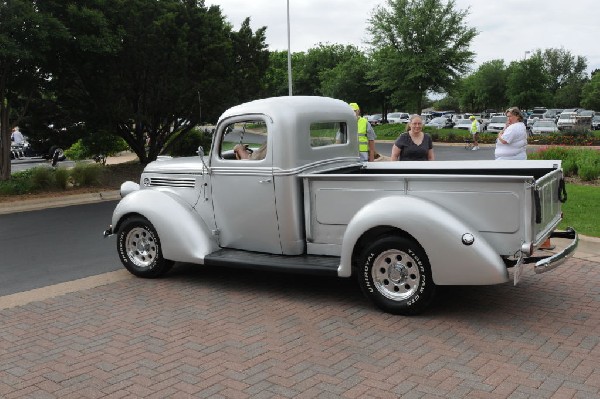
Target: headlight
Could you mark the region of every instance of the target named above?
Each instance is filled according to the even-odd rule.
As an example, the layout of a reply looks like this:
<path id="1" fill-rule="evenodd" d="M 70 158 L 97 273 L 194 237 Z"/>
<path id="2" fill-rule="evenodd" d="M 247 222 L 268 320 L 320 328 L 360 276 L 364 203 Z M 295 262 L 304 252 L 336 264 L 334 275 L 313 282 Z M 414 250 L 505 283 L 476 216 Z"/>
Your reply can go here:
<path id="1" fill-rule="evenodd" d="M 122 184 L 120 188 L 120 192 L 121 198 L 125 198 L 124 197 L 132 192 L 137 191 L 140 189 L 140 185 L 134 182 L 130 181 L 127 181 Z"/>

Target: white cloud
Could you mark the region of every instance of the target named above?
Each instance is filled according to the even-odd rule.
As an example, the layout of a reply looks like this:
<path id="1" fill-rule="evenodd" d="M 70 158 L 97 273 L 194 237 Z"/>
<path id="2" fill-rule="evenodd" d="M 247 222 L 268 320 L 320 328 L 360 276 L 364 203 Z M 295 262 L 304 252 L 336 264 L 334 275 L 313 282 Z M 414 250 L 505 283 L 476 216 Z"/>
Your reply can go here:
<path id="1" fill-rule="evenodd" d="M 455 0 L 456 7 L 462 9 L 471 8 L 466 23 L 476 28 L 479 33 L 472 43 L 472 50 L 477 54 L 474 67 L 492 59 L 504 59 L 506 64 L 524 57 L 526 51 L 551 48 L 563 48 L 573 55 L 587 57 L 588 71 L 600 68 L 600 47 L 595 43 L 600 35 L 600 24 L 597 18 L 600 13 L 600 3 L 596 0 L 571 0 L 567 2 L 556 0 L 533 0 L 523 1 L 515 0 L 495 1 L 473 0 Z M 290 14 L 291 52 L 305 51 L 321 43 L 352 44 L 366 49 L 368 20 L 376 7 L 387 5 L 386 1 L 334 0 L 289 0 Z M 237 30 L 244 18 L 250 17 L 253 30 L 267 25 L 267 42 L 270 50 L 286 50 L 288 45 L 287 38 L 287 0 L 207 0 L 205 5 L 218 4 L 227 18 Z"/>

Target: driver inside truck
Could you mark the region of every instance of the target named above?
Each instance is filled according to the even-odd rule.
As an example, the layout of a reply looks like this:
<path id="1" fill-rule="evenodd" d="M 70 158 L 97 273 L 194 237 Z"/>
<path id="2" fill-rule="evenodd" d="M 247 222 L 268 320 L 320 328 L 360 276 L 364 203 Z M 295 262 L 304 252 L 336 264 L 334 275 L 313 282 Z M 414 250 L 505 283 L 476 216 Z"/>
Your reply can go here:
<path id="1" fill-rule="evenodd" d="M 267 150 L 267 144 L 265 141 L 258 149 L 253 151 L 249 148 L 247 144 L 237 144 L 233 149 L 236 156 L 236 159 L 241 160 L 261 160 L 265 158 Z"/>

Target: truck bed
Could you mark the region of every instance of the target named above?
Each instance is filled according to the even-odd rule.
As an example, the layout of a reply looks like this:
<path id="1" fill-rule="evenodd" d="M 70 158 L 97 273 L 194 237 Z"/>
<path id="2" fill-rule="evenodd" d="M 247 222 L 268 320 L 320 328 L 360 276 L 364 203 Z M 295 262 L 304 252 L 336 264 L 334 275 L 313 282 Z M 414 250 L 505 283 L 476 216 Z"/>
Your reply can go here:
<path id="1" fill-rule="evenodd" d="M 432 162 L 375 162 L 360 166 L 303 174 L 304 182 L 305 204 L 309 204 L 305 212 L 309 253 L 337 255 L 335 246 L 322 246 L 318 243 L 328 243 L 332 237 L 342 237 L 346 227 L 352 218 L 364 205 L 384 197 L 395 196 L 412 196 L 432 202 L 446 209 L 482 234 L 501 255 L 510 256 L 519 250 L 524 242 L 531 242 L 538 247 L 561 220 L 560 190 L 563 184 L 559 161 L 436 161 Z"/>

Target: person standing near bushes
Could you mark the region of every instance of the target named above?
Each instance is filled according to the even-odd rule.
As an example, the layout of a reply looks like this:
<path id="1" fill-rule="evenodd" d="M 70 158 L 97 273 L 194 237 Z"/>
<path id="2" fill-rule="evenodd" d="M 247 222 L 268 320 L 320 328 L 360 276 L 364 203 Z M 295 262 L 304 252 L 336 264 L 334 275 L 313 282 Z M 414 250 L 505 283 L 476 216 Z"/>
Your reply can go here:
<path id="1" fill-rule="evenodd" d="M 434 160 L 433 143 L 431 136 L 422 131 L 423 126 L 423 122 L 420 115 L 412 114 L 407 125 L 407 131 L 401 134 L 395 142 L 392 148 L 391 161 L 421 161 Z"/>
<path id="2" fill-rule="evenodd" d="M 507 121 L 503 130 L 498 133 L 495 151 L 495 160 L 527 160 L 527 155 L 526 151 L 527 147 L 527 132 L 525 124 L 523 122 L 523 116 L 518 107 L 512 107 L 506 110 Z"/>
<path id="3" fill-rule="evenodd" d="M 376 135 L 372 127 L 366 118 L 361 116 L 360 108 L 357 103 L 351 103 L 349 104 L 355 113 L 357 119 L 358 129 L 359 153 L 362 162 L 373 162 L 375 158 L 375 143 Z"/>
<path id="4" fill-rule="evenodd" d="M 478 141 L 479 131 L 480 129 L 480 125 L 475 116 L 471 115 L 469 118 L 471 121 L 470 133 L 472 134 L 473 140 L 473 145 L 472 150 L 479 150 Z"/>

